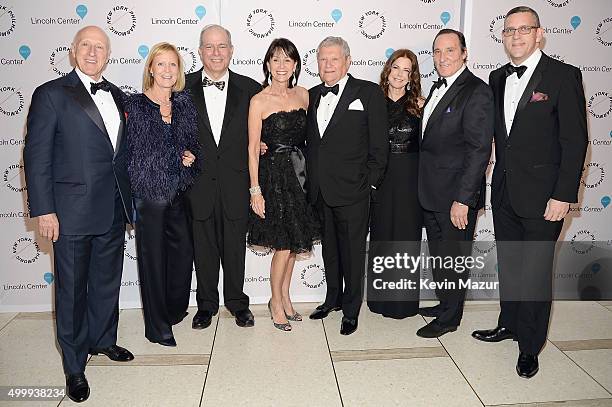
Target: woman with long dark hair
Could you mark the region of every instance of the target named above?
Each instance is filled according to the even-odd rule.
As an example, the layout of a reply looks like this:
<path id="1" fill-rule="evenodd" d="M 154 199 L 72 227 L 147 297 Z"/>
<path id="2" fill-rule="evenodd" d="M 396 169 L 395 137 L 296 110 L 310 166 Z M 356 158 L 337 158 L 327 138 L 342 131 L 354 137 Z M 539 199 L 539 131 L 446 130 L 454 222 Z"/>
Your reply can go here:
<path id="1" fill-rule="evenodd" d="M 416 55 L 408 49 L 398 49 L 389 57 L 380 75 L 380 85 L 387 98 L 389 125 L 388 132 L 390 152 L 386 171 L 383 182 L 373 196 L 371 207 L 370 240 L 385 242 L 401 242 L 402 248 L 408 250 L 409 254 L 418 256 L 420 252 L 422 225 L 422 213 L 417 194 L 419 141 L 420 137 L 421 108 L 424 101 L 421 94 L 420 74 Z M 419 294 L 418 283 L 415 290 L 395 290 L 380 301 L 368 300 L 368 306 L 371 311 L 392 318 L 403 318 L 418 314 Z M 410 275 L 400 276 L 418 282 L 419 269 L 415 269 Z"/>
<path id="2" fill-rule="evenodd" d="M 249 161 L 251 205 L 252 210 L 249 221 L 248 240 L 249 245 L 275 249 L 271 264 L 270 277 L 272 297 L 268 305 L 274 326 L 283 331 L 291 331 L 290 321 L 302 321 L 301 315 L 294 310 L 290 297 L 290 282 L 297 254 L 311 252 L 314 239 L 319 240 L 319 226 L 313 209 L 307 201 L 305 193 L 305 160 L 302 152 L 306 135 L 306 115 L 309 99 L 308 90 L 297 85 L 301 66 L 299 53 L 292 42 L 282 37 L 271 42 L 264 58 L 263 70 L 265 77 L 262 91 L 251 99 L 248 122 L 249 144 Z M 266 143 L 267 152 L 260 156 L 260 142 Z"/>

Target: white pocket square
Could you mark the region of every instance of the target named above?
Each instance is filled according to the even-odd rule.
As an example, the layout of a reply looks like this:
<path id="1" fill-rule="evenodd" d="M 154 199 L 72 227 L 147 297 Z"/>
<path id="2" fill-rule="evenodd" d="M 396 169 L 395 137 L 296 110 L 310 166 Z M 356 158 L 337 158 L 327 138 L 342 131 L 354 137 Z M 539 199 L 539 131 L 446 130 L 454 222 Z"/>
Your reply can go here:
<path id="1" fill-rule="evenodd" d="M 357 99 L 350 103 L 348 110 L 352 110 L 363 111 L 364 109 L 360 99 Z"/>

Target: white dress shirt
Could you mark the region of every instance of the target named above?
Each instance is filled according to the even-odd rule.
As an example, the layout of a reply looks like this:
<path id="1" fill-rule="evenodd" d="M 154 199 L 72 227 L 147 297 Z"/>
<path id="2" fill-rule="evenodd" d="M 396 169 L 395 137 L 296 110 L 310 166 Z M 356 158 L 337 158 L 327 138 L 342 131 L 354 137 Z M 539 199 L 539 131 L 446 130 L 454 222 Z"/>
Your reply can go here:
<path id="1" fill-rule="evenodd" d="M 337 95 L 329 91 L 325 96 L 320 98 L 319 105 L 317 109 L 317 119 L 319 130 L 320 136 L 322 137 L 332 117 L 336 107 L 348 80 L 348 75 L 346 75 L 337 82 L 339 86 L 339 91 Z"/>
<path id="2" fill-rule="evenodd" d="M 538 48 L 537 50 L 520 65 L 528 67 L 527 68 L 519 80 L 517 73 L 514 73 L 506 78 L 504 96 L 504 116 L 507 133 L 510 134 L 516 111 L 520 100 L 535 69 L 541 58 L 542 53 Z M 518 66 L 512 63 L 510 64 L 514 66 Z"/>
<path id="3" fill-rule="evenodd" d="M 466 68 L 465 63 L 458 71 L 451 76 L 446 78 L 446 86 L 442 85 L 442 86 L 434 90 L 431 97 L 429 101 L 424 108 L 423 117 L 422 132 L 421 137 L 423 137 L 426 127 L 428 121 L 433 111 L 439 102 L 447 91 Z"/>
<path id="4" fill-rule="evenodd" d="M 116 150 L 117 139 L 120 125 L 121 123 L 120 113 L 110 91 L 106 91 L 98 90 L 95 95 L 91 94 L 91 83 L 95 81 L 77 68 L 74 69 L 95 103 L 102 118 L 114 150 Z M 102 82 L 101 78 L 98 82 Z"/>
<path id="5" fill-rule="evenodd" d="M 225 86 L 223 90 L 218 89 L 215 85 L 203 87 L 203 90 L 206 103 L 206 107 L 214 139 L 216 144 L 219 145 L 219 144 L 226 106 L 228 87 L 229 87 L 229 70 L 218 80 L 214 80 L 208 76 L 204 70 L 202 70 L 202 80 L 207 77 L 209 80 L 217 82 L 220 81 L 225 81 Z"/>

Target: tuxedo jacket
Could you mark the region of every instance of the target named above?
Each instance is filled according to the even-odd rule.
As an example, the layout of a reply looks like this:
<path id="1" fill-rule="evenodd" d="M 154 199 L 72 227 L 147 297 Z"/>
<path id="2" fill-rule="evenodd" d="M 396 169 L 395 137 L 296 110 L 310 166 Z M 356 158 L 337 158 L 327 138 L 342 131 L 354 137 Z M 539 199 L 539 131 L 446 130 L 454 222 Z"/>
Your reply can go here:
<path id="1" fill-rule="evenodd" d="M 219 192 L 225 215 L 230 219 L 248 218 L 249 209 L 249 190 L 250 184 L 248 168 L 248 115 L 250 100 L 262 87 L 252 79 L 235 73 L 230 70 L 227 88 L 227 97 L 219 145 L 215 144 L 202 86 L 202 69 L 186 76 L 186 87 L 190 92 L 198 112 L 198 122 L 199 140 L 202 147 L 202 171 L 188 193 L 192 216 L 196 220 L 204 220 L 211 216 Z"/>
<path id="2" fill-rule="evenodd" d="M 585 100 L 581 73 L 579 68 L 560 62 L 543 54 L 519 102 L 511 129 L 506 129 L 504 112 L 505 66 L 491 72 L 489 79 L 495 98 L 495 153 L 496 159 L 492 182 L 492 209 L 499 208 L 503 194 L 503 187 L 507 188 L 510 203 L 518 216 L 529 218 L 542 218 L 549 198 L 572 203 L 577 202 L 578 189 L 588 142 Z"/>
<path id="3" fill-rule="evenodd" d="M 306 149 L 308 181 L 308 196 L 312 203 L 316 202 L 320 190 L 326 203 L 331 206 L 343 206 L 353 204 L 367 197 L 370 193 L 372 186 L 377 187 L 381 183 L 388 157 L 388 125 L 386 101 L 383 93 L 379 86 L 372 82 L 356 79 L 350 75 L 333 114 L 323 135 L 320 135 L 317 118 L 317 106 L 323 84 L 317 85 L 309 90 L 309 106 L 307 122 L 307 138 Z"/>
<path id="4" fill-rule="evenodd" d="M 491 155 L 494 117 L 493 96 L 488 85 L 465 68 L 439 101 L 430 116 L 424 129 L 420 147 L 418 190 L 419 201 L 424 209 L 435 212 L 448 212 L 454 200 L 475 209 L 481 209 L 484 205 L 486 184 L 485 173 Z M 433 92 L 433 88 L 425 104 L 430 101 Z"/>
<path id="5" fill-rule="evenodd" d="M 111 91 L 121 121 L 114 149 L 99 111 L 88 90 L 84 85 L 74 69 L 67 75 L 39 86 L 33 94 L 27 121 L 27 132 L 23 154 L 30 211 L 30 216 L 34 217 L 56 212 L 60 227 L 60 233 L 66 235 L 96 235 L 105 233 L 110 229 L 114 219 L 115 195 L 118 188 L 127 218 L 131 223 L 132 203 L 127 167 L 127 155 L 125 135 L 125 120 L 122 91 L 111 83 Z"/>

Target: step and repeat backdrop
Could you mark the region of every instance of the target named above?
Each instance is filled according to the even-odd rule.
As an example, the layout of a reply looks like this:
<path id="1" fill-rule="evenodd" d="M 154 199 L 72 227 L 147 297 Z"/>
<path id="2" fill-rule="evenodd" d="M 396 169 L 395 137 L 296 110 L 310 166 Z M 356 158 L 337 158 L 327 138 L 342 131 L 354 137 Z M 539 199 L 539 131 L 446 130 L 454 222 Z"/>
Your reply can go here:
<path id="1" fill-rule="evenodd" d="M 490 71 L 507 62 L 500 39 L 504 12 L 519 4 L 513 1 L 459 0 L 385 0 L 378 2 L 359 0 L 306 0 L 298 2 L 271 0 L 176 0 L 169 6 L 156 5 L 144 0 L 115 0 L 42 2 L 33 0 L 0 0 L 0 224 L 0 311 L 42 311 L 52 309 L 54 277 L 51 246 L 37 236 L 35 222 L 29 218 L 22 156 L 25 134 L 25 123 L 32 93 L 37 86 L 72 71 L 69 50 L 75 32 L 86 25 L 98 25 L 105 29 L 111 40 L 111 58 L 104 76 L 127 92 L 140 92 L 144 61 L 151 47 L 161 41 L 169 41 L 178 47 L 189 73 L 202 67 L 197 52 L 200 29 L 209 23 L 222 24 L 231 31 L 234 48 L 231 69 L 259 81 L 263 80 L 262 59 L 272 38 L 287 37 L 296 44 L 301 55 L 302 71 L 299 83 L 308 88 L 319 83 L 315 51 L 319 42 L 328 35 L 342 36 L 349 42 L 353 62 L 350 72 L 355 76 L 377 82 L 386 59 L 397 48 L 410 48 L 418 55 L 425 96 L 436 78 L 431 51 L 433 36 L 442 28 L 463 29 L 468 39 L 468 66 L 474 73 L 486 80 Z M 589 151 L 584 170 L 579 204 L 574 205 L 562 239 L 576 243 L 573 257 L 563 260 L 580 267 L 587 263 L 591 273 L 611 272 L 612 266 L 604 256 L 594 263 L 580 252 L 593 253 L 612 243 L 611 185 L 607 168 L 612 151 L 612 10 L 608 0 L 525 0 L 524 4 L 539 10 L 546 33 L 545 53 L 579 67 L 583 72 L 589 120 Z M 324 267 L 321 258 L 321 246 L 317 245 L 311 257 L 299 260 L 295 267 L 292 287 L 294 301 L 320 301 L 325 293 Z M 272 253 L 247 249 L 245 288 L 253 303 L 263 303 L 269 296 L 269 269 Z M 134 231 L 128 231 L 125 238 L 123 283 L 121 294 L 121 307 L 140 307 Z M 488 206 L 479 218 L 475 240 L 491 241 L 478 247 L 489 255 L 484 273 L 494 273 L 496 268 L 491 212 Z M 416 192 L 416 185 L 405 185 Z"/>

